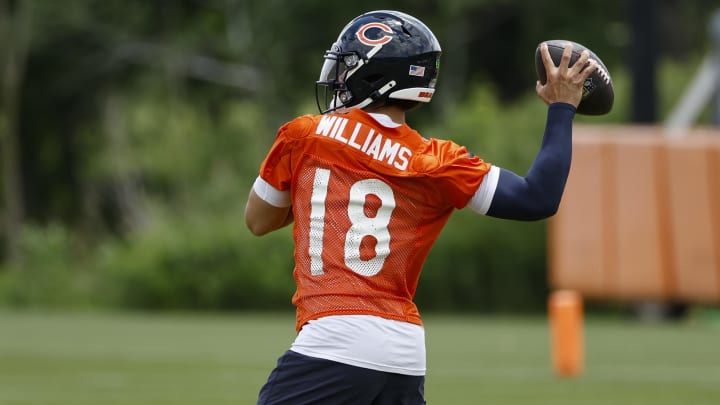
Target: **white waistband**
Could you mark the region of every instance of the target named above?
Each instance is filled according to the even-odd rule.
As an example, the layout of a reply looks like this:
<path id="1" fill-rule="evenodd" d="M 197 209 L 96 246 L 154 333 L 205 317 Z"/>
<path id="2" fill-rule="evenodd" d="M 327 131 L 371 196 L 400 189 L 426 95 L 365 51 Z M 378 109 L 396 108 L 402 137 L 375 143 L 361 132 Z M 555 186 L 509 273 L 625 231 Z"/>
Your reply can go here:
<path id="1" fill-rule="evenodd" d="M 336 315 L 313 320 L 304 325 L 290 349 L 298 353 L 313 357 L 321 358 L 355 366 L 381 371 L 407 375 L 421 376 L 425 375 L 426 367 L 425 336 L 423 326 L 369 315 Z"/>

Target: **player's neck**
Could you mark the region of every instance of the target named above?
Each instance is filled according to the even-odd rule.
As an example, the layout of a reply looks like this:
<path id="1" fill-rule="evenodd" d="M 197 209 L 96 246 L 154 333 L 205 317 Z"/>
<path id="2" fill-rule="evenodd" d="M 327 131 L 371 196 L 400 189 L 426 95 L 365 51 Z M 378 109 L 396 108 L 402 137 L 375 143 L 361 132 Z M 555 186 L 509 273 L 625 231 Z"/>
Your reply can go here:
<path id="1" fill-rule="evenodd" d="M 365 111 L 371 113 L 383 114 L 388 116 L 392 121 L 398 124 L 405 124 L 405 117 L 406 113 L 405 110 L 397 106 L 390 105 L 388 106 L 381 106 L 366 108 Z"/>

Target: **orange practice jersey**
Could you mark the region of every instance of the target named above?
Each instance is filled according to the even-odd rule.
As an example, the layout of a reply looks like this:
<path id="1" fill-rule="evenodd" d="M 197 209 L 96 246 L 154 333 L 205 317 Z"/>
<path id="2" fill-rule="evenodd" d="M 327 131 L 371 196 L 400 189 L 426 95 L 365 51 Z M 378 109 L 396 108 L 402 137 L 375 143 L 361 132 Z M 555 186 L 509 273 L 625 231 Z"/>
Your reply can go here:
<path id="1" fill-rule="evenodd" d="M 465 207 L 491 166 L 454 142 L 424 138 L 406 125 L 395 128 L 381 126 L 363 110 L 352 110 L 348 113 L 298 117 L 279 130 L 275 143 L 261 166 L 260 176 L 275 188 L 291 193 L 294 220 L 295 258 L 294 277 L 298 286 L 292 302 L 297 306 L 297 330 L 310 320 L 329 315 L 368 314 L 422 325 L 421 319 L 413 299 L 422 267 L 431 247 L 454 209 Z"/>

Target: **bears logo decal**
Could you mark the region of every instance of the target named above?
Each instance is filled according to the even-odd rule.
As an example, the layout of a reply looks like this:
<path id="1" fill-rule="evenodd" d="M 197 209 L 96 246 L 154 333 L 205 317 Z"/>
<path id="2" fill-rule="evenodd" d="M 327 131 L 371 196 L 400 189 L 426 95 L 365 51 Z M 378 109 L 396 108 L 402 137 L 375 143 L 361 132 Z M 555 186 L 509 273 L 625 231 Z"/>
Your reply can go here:
<path id="1" fill-rule="evenodd" d="M 391 41 L 393 37 L 386 34 L 392 34 L 392 29 L 385 24 L 376 22 L 372 22 L 364 25 L 359 28 L 356 34 L 357 37 L 360 42 L 366 45 L 371 46 L 383 45 Z M 380 29 L 379 35 L 374 35 L 375 39 L 368 37 L 368 31 L 374 29 Z"/>

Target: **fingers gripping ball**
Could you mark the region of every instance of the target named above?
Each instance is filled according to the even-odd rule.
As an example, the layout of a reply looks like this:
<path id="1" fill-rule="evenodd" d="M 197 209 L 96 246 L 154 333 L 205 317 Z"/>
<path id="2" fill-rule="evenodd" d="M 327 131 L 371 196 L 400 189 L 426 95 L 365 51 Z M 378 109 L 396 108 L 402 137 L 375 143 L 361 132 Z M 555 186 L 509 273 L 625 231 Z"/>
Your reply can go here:
<path id="1" fill-rule="evenodd" d="M 584 46 L 575 42 L 564 40 L 552 40 L 544 42 L 548 45 L 548 50 L 555 66 L 559 65 L 561 60 L 565 44 L 570 42 L 573 46 L 573 51 L 571 56 L 570 67 L 576 62 L 583 50 L 588 50 L 590 58 L 595 60 L 598 66 L 596 71 L 591 74 L 585 81 L 583 88 L 583 94 L 582 99 L 577 109 L 577 114 L 590 115 L 604 115 L 611 111 L 614 101 L 614 89 L 612 80 L 608 70 L 599 57 L 593 52 Z M 540 44 L 535 50 L 535 65 L 537 76 L 542 85 L 546 83 L 546 73 L 542 58 L 540 51 Z"/>

